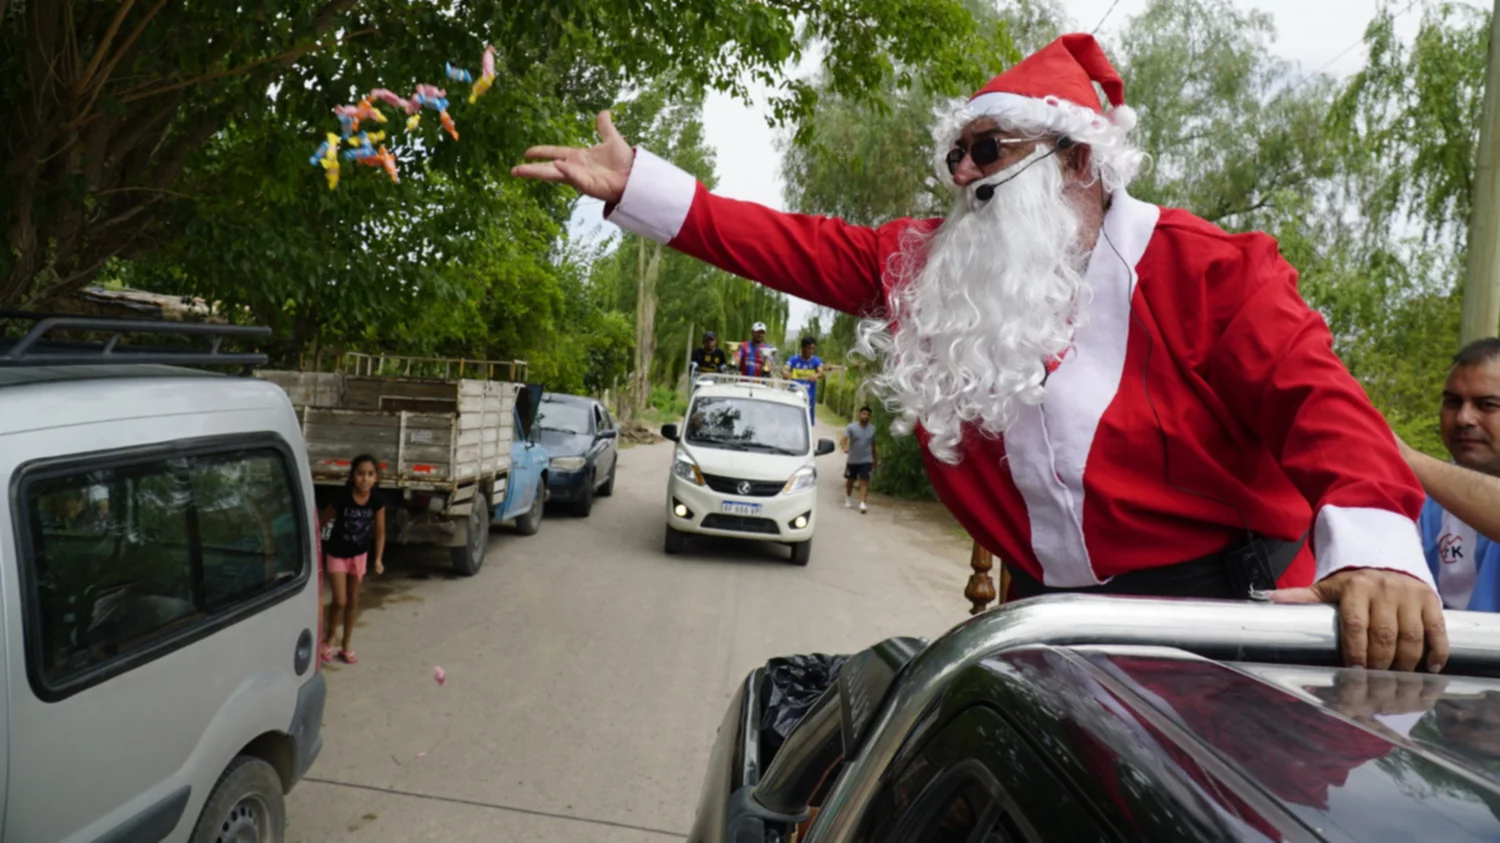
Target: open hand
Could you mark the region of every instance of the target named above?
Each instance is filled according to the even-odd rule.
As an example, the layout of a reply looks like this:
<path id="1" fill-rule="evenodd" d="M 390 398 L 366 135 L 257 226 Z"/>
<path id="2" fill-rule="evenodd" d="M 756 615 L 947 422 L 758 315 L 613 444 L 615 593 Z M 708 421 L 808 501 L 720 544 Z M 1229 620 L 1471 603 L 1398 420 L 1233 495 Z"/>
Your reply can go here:
<path id="1" fill-rule="evenodd" d="M 586 149 L 573 147 L 545 145 L 532 147 L 524 153 L 527 159 L 548 159 L 542 163 L 529 163 L 516 166 L 511 171 L 513 176 L 567 184 L 584 194 L 612 204 L 620 202 L 634 161 L 634 151 L 615 128 L 607 110 L 598 114 L 596 126 L 602 142 Z"/>
<path id="2" fill-rule="evenodd" d="M 1271 600 L 1280 603 L 1335 603 L 1338 607 L 1341 643 L 1346 664 L 1373 669 L 1414 670 L 1423 659 L 1424 642 L 1427 649 L 1426 668 L 1432 672 L 1439 672 L 1446 662 L 1449 652 L 1441 603 L 1433 589 L 1420 580 L 1397 571 L 1353 568 L 1338 571 L 1308 588 L 1281 589 L 1271 593 Z"/>

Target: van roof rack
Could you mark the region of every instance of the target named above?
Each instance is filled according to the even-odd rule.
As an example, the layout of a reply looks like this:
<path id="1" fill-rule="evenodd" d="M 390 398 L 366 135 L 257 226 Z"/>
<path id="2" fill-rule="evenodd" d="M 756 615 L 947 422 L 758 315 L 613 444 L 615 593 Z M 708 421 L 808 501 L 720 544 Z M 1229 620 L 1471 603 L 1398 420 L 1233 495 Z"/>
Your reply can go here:
<path id="1" fill-rule="evenodd" d="M 761 377 L 732 373 L 717 372 L 711 373 L 696 373 L 692 373 L 692 392 L 704 386 L 736 385 L 755 386 L 772 389 L 784 390 L 797 394 L 807 395 L 807 382 L 773 377 Z"/>
<path id="2" fill-rule="evenodd" d="M 25 335 L 16 340 L 0 340 L 0 367 L 91 365 L 133 365 L 146 364 L 220 366 L 254 366 L 267 364 L 267 355 L 259 352 L 231 352 L 222 350 L 223 340 L 233 338 L 270 338 L 271 328 L 264 326 L 242 326 L 93 317 L 8 310 L 0 310 L 0 320 L 19 320 L 36 322 Z M 145 334 L 170 334 L 203 337 L 206 346 L 201 350 L 121 345 L 122 338 Z M 109 333 L 109 340 L 100 343 L 45 340 L 53 332 L 65 330 Z"/>

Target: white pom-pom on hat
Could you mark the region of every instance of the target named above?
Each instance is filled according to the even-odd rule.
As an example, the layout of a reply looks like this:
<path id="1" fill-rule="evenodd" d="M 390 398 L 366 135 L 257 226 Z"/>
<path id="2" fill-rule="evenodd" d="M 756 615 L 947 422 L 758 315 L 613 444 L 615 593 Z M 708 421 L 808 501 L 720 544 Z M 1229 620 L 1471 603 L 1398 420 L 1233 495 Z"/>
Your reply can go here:
<path id="1" fill-rule="evenodd" d="M 1122 104 L 1113 108 L 1109 113 L 1109 120 L 1123 132 L 1127 133 L 1134 129 L 1138 123 L 1138 114 L 1131 106 Z"/>

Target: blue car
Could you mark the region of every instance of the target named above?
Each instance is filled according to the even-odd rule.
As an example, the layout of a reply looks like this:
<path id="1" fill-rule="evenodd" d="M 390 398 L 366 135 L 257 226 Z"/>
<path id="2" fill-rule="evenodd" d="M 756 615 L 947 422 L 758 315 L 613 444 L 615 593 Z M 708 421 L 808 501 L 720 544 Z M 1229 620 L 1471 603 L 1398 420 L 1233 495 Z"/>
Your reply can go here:
<path id="1" fill-rule="evenodd" d="M 548 484 L 549 502 L 568 503 L 577 515 L 585 518 L 590 514 L 595 496 L 606 497 L 613 493 L 617 461 L 618 430 L 604 405 L 598 401 L 588 397 L 544 393 L 537 419 L 541 442 L 549 454 Z"/>

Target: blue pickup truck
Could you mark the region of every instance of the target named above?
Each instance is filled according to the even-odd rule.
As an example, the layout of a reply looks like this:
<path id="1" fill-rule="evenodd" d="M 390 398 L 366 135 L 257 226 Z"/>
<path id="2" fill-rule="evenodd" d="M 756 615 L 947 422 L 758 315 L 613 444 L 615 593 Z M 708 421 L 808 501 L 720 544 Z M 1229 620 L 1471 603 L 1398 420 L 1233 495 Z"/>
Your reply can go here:
<path id="1" fill-rule="evenodd" d="M 514 428 L 510 446 L 510 470 L 508 476 L 497 479 L 493 497 L 492 523 L 513 522 L 515 531 L 522 535 L 533 535 L 539 530 L 547 497 L 548 471 L 550 459 L 548 449 L 541 442 L 536 420 L 542 394 L 541 386 L 528 384 L 518 394 L 513 415 Z"/>

